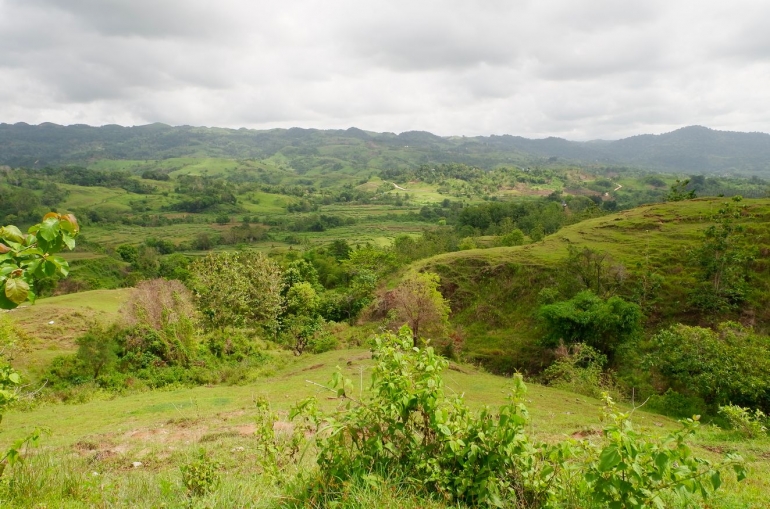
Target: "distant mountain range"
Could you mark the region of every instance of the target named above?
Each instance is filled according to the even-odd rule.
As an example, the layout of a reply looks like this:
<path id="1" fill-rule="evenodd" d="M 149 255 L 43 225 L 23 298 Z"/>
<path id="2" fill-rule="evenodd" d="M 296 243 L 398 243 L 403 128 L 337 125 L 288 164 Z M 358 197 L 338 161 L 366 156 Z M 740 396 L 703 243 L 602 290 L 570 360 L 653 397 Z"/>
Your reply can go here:
<path id="1" fill-rule="evenodd" d="M 221 157 L 237 159 L 283 157 L 289 162 L 300 160 L 305 167 L 316 157 L 325 161 L 336 160 L 363 168 L 381 169 L 419 164 L 455 162 L 489 168 L 503 164 L 537 164 L 557 161 L 595 166 L 626 167 L 692 174 L 696 173 L 770 176 L 770 134 L 719 131 L 699 126 L 690 126 L 660 135 L 639 135 L 615 141 L 574 142 L 559 138 L 529 139 L 517 136 L 440 137 L 427 132 L 411 131 L 399 134 L 370 132 L 355 128 L 345 130 L 289 129 L 257 130 L 195 127 L 154 124 L 133 127 L 42 124 L 38 125 L 1 123 L 0 128 L 0 165 L 39 167 L 47 165 L 79 164 L 86 165 L 100 159 L 154 160 L 175 157 Z"/>

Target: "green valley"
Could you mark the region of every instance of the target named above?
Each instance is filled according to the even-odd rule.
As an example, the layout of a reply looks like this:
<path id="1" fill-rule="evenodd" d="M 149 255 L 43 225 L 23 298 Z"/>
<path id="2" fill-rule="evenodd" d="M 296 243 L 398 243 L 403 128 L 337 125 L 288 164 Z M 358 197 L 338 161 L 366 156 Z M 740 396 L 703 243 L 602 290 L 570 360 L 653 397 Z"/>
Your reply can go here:
<path id="1" fill-rule="evenodd" d="M 144 126 L 138 128 L 1 125 L 0 142 L 8 146 L 0 176 L 0 499 L 8 507 L 763 507 L 769 504 L 770 320 L 770 200 L 762 166 L 748 155 L 721 172 L 706 164 L 700 172 L 648 145 L 648 157 L 622 152 L 641 139 L 610 146 L 508 137 L 447 138 L 416 132 L 400 134 L 292 129 L 260 131 Z M 714 150 L 724 149 L 724 134 L 689 130 L 670 135 L 687 147 L 687 135 L 714 136 Z"/>

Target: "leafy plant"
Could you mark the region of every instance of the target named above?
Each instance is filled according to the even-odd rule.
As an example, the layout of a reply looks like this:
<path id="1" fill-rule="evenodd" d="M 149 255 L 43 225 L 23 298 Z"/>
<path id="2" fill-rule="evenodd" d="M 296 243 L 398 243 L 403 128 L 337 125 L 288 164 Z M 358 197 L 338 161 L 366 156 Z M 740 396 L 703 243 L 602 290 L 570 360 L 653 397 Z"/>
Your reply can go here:
<path id="1" fill-rule="evenodd" d="M 604 367 L 607 362 L 607 357 L 588 345 L 578 343 L 570 346 L 561 345 L 555 350 L 556 360 L 541 373 L 540 377 L 547 385 L 567 390 L 592 397 L 600 397 L 603 392 L 610 392 L 617 396 L 622 395 L 616 381 L 610 372 L 605 372 Z"/>
<path id="2" fill-rule="evenodd" d="M 670 187 L 669 193 L 666 199 L 668 201 L 682 201 L 696 198 L 696 193 L 694 189 L 687 189 L 691 182 L 690 179 L 681 180 L 677 179 Z"/>
<path id="3" fill-rule="evenodd" d="M 665 493 L 673 491 L 686 500 L 688 496 L 698 494 L 707 499 L 711 493 L 722 485 L 721 470 L 731 466 L 735 471 L 740 482 L 746 475 L 742 457 L 729 453 L 724 462 L 716 466 L 707 460 L 694 456 L 687 442 L 696 432 L 698 425 L 698 417 L 682 420 L 683 428 L 670 434 L 661 441 L 647 440 L 644 435 L 634 431 L 630 421 L 630 413 L 618 412 L 612 398 L 605 395 L 605 418 L 609 423 L 603 430 L 606 443 L 589 451 L 590 458 L 586 465 L 584 477 L 590 489 L 591 498 L 604 507 L 621 508 L 667 507 L 663 497 Z"/>
<path id="4" fill-rule="evenodd" d="M 584 290 L 570 300 L 540 306 L 538 314 L 547 334 L 541 341 L 542 345 L 554 348 L 562 341 L 566 344 L 584 343 L 609 356 L 622 344 L 637 336 L 642 330 L 641 324 L 642 316 L 639 306 L 625 301 L 619 297 L 614 296 L 604 300 L 589 290 Z"/>
<path id="5" fill-rule="evenodd" d="M 726 417 L 733 429 L 746 438 L 755 438 L 765 435 L 767 428 L 765 425 L 767 422 L 767 415 L 757 408 L 752 412 L 750 408 L 745 408 L 735 405 L 719 406 L 719 413 Z"/>
<path id="6" fill-rule="evenodd" d="M 0 228 L 0 309 L 12 309 L 26 301 L 34 302 L 36 295 L 34 290 L 35 280 L 56 275 L 66 276 L 68 272 L 67 261 L 55 254 L 66 248 L 72 250 L 75 246 L 75 238 L 79 232 L 79 225 L 72 214 L 63 215 L 51 212 L 45 215 L 41 223 L 31 226 L 25 236 L 16 226 L 8 225 Z M 5 358 L 4 350 L 0 350 L 0 422 L 4 410 L 18 398 L 22 377 L 10 365 Z M 36 443 L 40 435 L 40 431 L 36 430 L 28 436 L 19 440 L 0 457 L 0 476 L 7 465 L 12 465 L 21 460 L 21 451 L 25 446 Z M 0 338 L 4 347 L 7 338 Z"/>
<path id="7" fill-rule="evenodd" d="M 196 459 L 179 467 L 182 474 L 182 481 L 190 496 L 200 496 L 208 494 L 216 490 L 219 485 L 221 480 L 218 472 L 222 465 L 211 459 L 206 453 L 205 450 L 201 449 Z"/>
<path id="8" fill-rule="evenodd" d="M 720 325 L 716 331 L 709 329 L 678 324 L 662 331 L 653 337 L 652 343 L 655 349 L 647 358 L 645 365 L 656 373 L 671 388 L 681 394 L 700 397 L 715 411 L 717 406 L 733 403 L 766 410 L 770 409 L 770 338 L 758 335 L 751 330 L 733 322 L 727 322 Z"/>
<path id="9" fill-rule="evenodd" d="M 537 508 L 575 507 L 585 497 L 604 507 L 621 508 L 663 507 L 663 499 L 671 493 L 708 496 L 721 485 L 722 471 L 731 466 L 741 480 L 745 475 L 741 457 L 732 454 L 716 465 L 693 455 L 687 443 L 697 427 L 696 419 L 685 420 L 682 429 L 660 440 L 647 438 L 632 429 L 629 414 L 618 413 L 611 398 L 606 397 L 606 424 L 601 443 L 579 442 L 542 443 L 531 440 L 526 433 L 528 413 L 522 402 L 526 391 L 521 375 L 514 376 L 509 402 L 495 411 L 486 407 L 475 413 L 469 409 L 460 396 L 446 397 L 440 372 L 449 364 L 430 348 L 414 348 L 410 330 L 404 326 L 397 335 L 389 333 L 374 339 L 372 386 L 369 395 L 358 399 L 352 394 L 352 383 L 337 372 L 331 385 L 345 405 L 335 414 L 321 418 L 323 424 L 318 434 L 320 478 L 317 487 L 323 497 L 342 489 L 349 481 L 377 483 L 380 477 L 397 478 L 452 503 L 460 502 L 474 506 Z"/>
<path id="10" fill-rule="evenodd" d="M 698 284 L 692 291 L 690 301 L 698 309 L 709 312 L 721 312 L 734 309 L 745 300 L 749 289 L 749 267 L 753 260 L 753 253 L 743 245 L 744 230 L 742 226 L 734 224 L 734 220 L 740 216 L 740 212 L 735 210 L 730 203 L 725 202 L 716 215 L 716 223 L 706 228 L 700 245 L 691 252 L 692 263 L 697 269 Z"/>
<path id="11" fill-rule="evenodd" d="M 57 254 L 65 249 L 75 249 L 75 238 L 79 232 L 79 226 L 73 214 L 62 215 L 52 212 L 45 215 L 42 222 L 30 227 L 27 234 L 23 234 L 16 226 L 8 225 L 0 228 L 0 309 L 13 309 L 27 300 L 34 302 L 36 295 L 34 287 L 35 280 L 57 275 L 66 276 L 70 270 L 67 261 Z"/>

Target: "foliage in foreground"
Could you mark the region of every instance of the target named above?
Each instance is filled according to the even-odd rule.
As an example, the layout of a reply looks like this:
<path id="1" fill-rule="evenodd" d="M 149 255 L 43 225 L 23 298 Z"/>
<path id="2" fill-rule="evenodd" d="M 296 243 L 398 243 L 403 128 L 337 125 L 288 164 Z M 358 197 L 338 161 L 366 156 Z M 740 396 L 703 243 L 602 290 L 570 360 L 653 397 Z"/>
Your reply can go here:
<path id="1" fill-rule="evenodd" d="M 56 254 L 65 249 L 73 249 L 79 230 L 78 222 L 72 214 L 63 215 L 52 212 L 45 215 L 41 223 L 31 226 L 25 235 L 16 226 L 8 225 L 0 228 L 0 309 L 14 309 L 26 301 L 34 302 L 36 297 L 35 283 L 44 278 L 63 276 L 68 274 L 68 262 Z M 6 360 L 5 355 L 10 328 L 5 328 L 0 335 L 0 422 L 4 410 L 17 399 L 21 390 L 21 377 Z M 39 439 L 40 431 L 35 430 L 27 436 L 18 440 L 6 451 L 0 451 L 0 476 L 7 465 L 12 465 L 21 459 L 20 452 L 27 445 L 35 443 Z"/>
<path id="2" fill-rule="evenodd" d="M 741 457 L 730 455 L 717 465 L 695 456 L 687 443 L 699 425 L 696 419 L 683 420 L 681 429 L 660 440 L 646 438 L 632 430 L 629 414 L 618 412 L 611 398 L 606 397 L 605 424 L 602 439 L 595 443 L 588 441 L 540 442 L 527 436 L 528 413 L 522 402 L 526 388 L 520 376 L 514 377 L 509 402 L 495 411 L 486 407 L 478 412 L 471 411 L 460 396 L 445 396 L 441 374 L 449 363 L 430 348 L 414 348 L 410 330 L 404 326 L 397 335 L 389 334 L 376 338 L 371 395 L 358 401 L 352 396 L 350 382 L 337 375 L 333 381 L 337 394 L 347 402 L 336 414 L 323 418 L 318 448 L 319 481 L 307 496 L 309 504 L 351 481 L 378 482 L 378 475 L 408 480 L 413 487 L 450 502 L 510 507 L 580 507 L 589 499 L 595 506 L 624 508 L 663 507 L 673 498 L 688 500 L 695 496 L 707 497 L 720 487 L 722 471 L 732 466 L 740 479 L 745 476 Z"/>

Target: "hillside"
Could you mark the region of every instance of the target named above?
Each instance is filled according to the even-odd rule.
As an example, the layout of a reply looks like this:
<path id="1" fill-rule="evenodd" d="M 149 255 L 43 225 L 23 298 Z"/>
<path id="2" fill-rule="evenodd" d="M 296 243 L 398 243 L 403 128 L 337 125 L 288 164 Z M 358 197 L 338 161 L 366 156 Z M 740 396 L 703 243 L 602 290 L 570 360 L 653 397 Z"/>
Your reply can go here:
<path id="1" fill-rule="evenodd" d="M 0 124 L 0 164 L 33 167 L 67 164 L 87 165 L 105 159 L 146 161 L 182 157 L 197 157 L 243 159 L 280 159 L 298 170 L 325 167 L 330 171 L 339 171 L 345 167 L 360 170 L 386 170 L 426 164 L 462 163 L 490 169 L 500 165 L 530 165 L 558 159 L 593 166 L 626 166 L 670 172 L 770 176 L 770 134 L 718 131 L 695 125 L 660 135 L 640 135 L 615 141 L 574 142 L 558 138 L 528 139 L 518 136 L 440 137 L 427 132 L 377 133 L 351 128 L 346 130 L 276 129 L 266 131 L 183 126 L 173 127 L 163 124 L 128 127 L 113 125 L 94 127 L 83 125 L 62 126 L 49 123 L 35 125 L 19 124 Z"/>
<path id="2" fill-rule="evenodd" d="M 539 334 L 534 316 L 540 290 L 555 286 L 560 262 L 567 257 L 569 246 L 609 253 L 616 263 L 623 265 L 629 287 L 644 268 L 659 274 L 663 281 L 648 319 L 648 329 L 653 330 L 667 323 L 712 323 L 714 318 L 694 312 L 687 304 L 687 293 L 695 281 L 687 253 L 700 242 L 724 198 L 705 198 L 694 200 L 645 206 L 567 226 L 538 243 L 521 246 L 471 250 L 442 254 L 416 263 L 411 269 L 437 272 L 442 277 L 442 292 L 451 302 L 453 323 L 463 331 L 466 353 L 498 370 L 508 371 L 512 369 L 537 370 L 550 359 L 540 359 L 531 347 Z M 762 331 L 770 330 L 770 281 L 766 270 L 770 248 L 770 199 L 742 200 L 746 207 L 737 221 L 746 228 L 749 241 L 758 254 L 754 264 L 751 297 L 742 312 L 726 317 L 747 322 Z"/>

